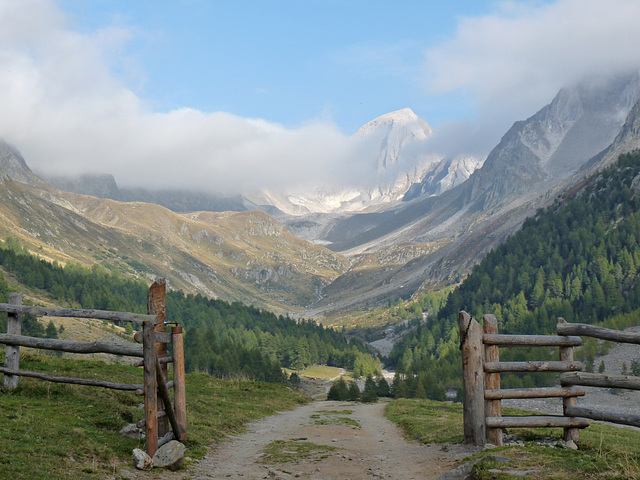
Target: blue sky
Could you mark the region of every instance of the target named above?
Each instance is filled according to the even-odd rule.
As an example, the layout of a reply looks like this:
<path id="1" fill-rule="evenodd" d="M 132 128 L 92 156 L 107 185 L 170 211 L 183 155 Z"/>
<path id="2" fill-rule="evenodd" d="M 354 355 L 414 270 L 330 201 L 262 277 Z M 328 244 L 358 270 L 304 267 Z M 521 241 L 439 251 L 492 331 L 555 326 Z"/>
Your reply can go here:
<path id="1" fill-rule="evenodd" d="M 409 107 L 436 129 L 424 151 L 426 155 L 484 157 L 513 123 L 526 118 L 551 101 L 560 88 L 590 76 L 636 71 L 640 68 L 640 2 L 633 0 L 401 1 L 274 0 L 270 1 L 137 0 L 0 0 L 0 136 L 16 146 L 35 171 L 53 174 L 112 173 L 120 185 L 143 185 L 153 188 L 175 187 L 229 193 L 259 188 L 303 188 L 311 181 L 346 182 L 375 170 L 376 163 L 350 137 L 362 125 L 387 112 Z"/>
<path id="2" fill-rule="evenodd" d="M 480 15 L 491 11 L 494 1 L 318 1 L 159 1 L 63 0 L 60 7 L 74 17 L 74 27 L 88 34 L 113 24 L 131 30 L 132 37 L 123 53 L 136 70 L 126 72 L 126 64 L 119 72 L 136 93 L 158 111 L 189 107 L 209 112 L 224 111 L 247 117 L 257 117 L 295 127 L 314 118 L 328 119 L 336 122 L 344 133 L 351 134 L 365 123 L 385 113 L 408 106 L 435 127 L 442 120 L 472 114 L 472 104 L 462 94 L 443 98 L 429 95 L 424 77 L 426 49 L 453 37 L 459 17 Z"/>

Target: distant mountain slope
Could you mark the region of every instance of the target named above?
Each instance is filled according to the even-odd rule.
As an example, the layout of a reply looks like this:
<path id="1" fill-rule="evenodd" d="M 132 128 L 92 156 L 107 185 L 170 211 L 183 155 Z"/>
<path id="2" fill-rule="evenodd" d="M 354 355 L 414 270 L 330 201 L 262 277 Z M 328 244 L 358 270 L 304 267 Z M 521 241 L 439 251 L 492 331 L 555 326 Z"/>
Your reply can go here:
<path id="1" fill-rule="evenodd" d="M 261 381 L 281 381 L 285 379 L 280 367 L 299 368 L 313 364 L 325 364 L 330 361 L 336 366 L 353 369 L 354 365 L 367 365 L 367 372 L 375 373 L 375 363 L 362 343 L 358 341 L 350 341 L 337 330 L 327 329 L 312 322 L 297 322 L 290 318 L 240 303 L 209 299 L 201 295 L 185 295 L 182 291 L 170 289 L 167 293 L 168 319 L 188 329 L 184 341 L 186 370 L 205 372 L 219 377 L 238 376 Z M 83 308 L 146 313 L 148 285 L 146 281 L 115 273 L 110 274 L 103 268 L 85 268 L 75 265 L 66 267 L 42 261 L 38 256 L 27 252 L 13 238 L 4 242 L 0 240 L 0 302 L 7 302 L 8 286 L 4 278 L 5 271 L 18 285 L 14 286 L 29 295 L 25 299 L 49 306 L 79 306 Z M 122 343 L 128 341 L 133 342 L 132 331 L 124 339 L 115 334 L 116 330 L 102 326 L 102 322 L 79 322 L 74 319 L 56 319 L 58 329 L 63 322 L 65 339 L 79 341 L 106 339 Z M 34 317 L 26 316 L 23 320 L 23 333 L 43 338 L 48 331 Z M 6 331 L 7 317 L 4 313 L 0 318 L 0 332 Z M 47 328 L 49 333 L 57 336 L 60 332 Z M 127 329 L 121 328 L 118 332 L 125 333 Z M 303 348 L 304 355 L 298 354 Z"/>
<path id="2" fill-rule="evenodd" d="M 143 188 L 123 188 L 118 186 L 112 174 L 85 174 L 74 177 L 46 176 L 45 180 L 52 185 L 61 190 L 68 192 L 94 196 L 100 198 L 128 202 L 140 202 L 157 204 L 179 213 L 198 211 L 243 211 L 257 207 L 249 204 L 239 196 L 218 196 L 194 191 L 178 190 L 151 190 Z"/>
<path id="3" fill-rule="evenodd" d="M 472 176 L 467 187 L 469 200 L 477 203 L 479 208 L 485 209 L 502 206 L 515 195 L 535 193 L 543 191 L 575 172 L 590 159 L 611 144 L 620 131 L 627 116 L 640 96 L 640 77 L 636 74 L 629 77 L 616 78 L 605 84 L 586 82 L 575 87 L 562 89 L 551 103 L 524 122 L 517 122 L 505 135 L 499 144 L 489 155 L 483 167 Z"/>
<path id="4" fill-rule="evenodd" d="M 98 263 L 109 269 L 146 277 L 165 276 L 173 287 L 231 301 L 236 300 L 281 312 L 299 309 L 316 300 L 320 288 L 348 269 L 348 261 L 342 256 L 293 236 L 278 222 L 261 211 L 194 214 L 178 214 L 156 205 L 140 203 L 124 203 L 58 191 L 41 181 L 33 185 L 10 179 L 5 170 L 0 191 L 0 238 L 17 237 L 44 258 L 65 263 L 72 261 L 87 265 Z M 21 178 L 24 171 L 11 172 Z"/>
<path id="5" fill-rule="evenodd" d="M 433 134 L 432 127 L 407 107 L 381 116 L 362 126 L 356 134 L 351 137 L 352 145 L 361 147 L 360 170 L 354 174 L 358 177 L 349 179 L 349 186 L 313 184 L 297 191 L 263 191 L 249 196 L 251 201 L 258 204 L 270 204 L 289 215 L 311 217 L 307 220 L 315 226 L 311 230 L 297 227 L 298 219 L 282 218 L 284 222 L 291 224 L 292 231 L 303 238 L 316 240 L 315 231 L 333 217 L 314 214 L 338 214 L 383 209 L 400 201 L 412 185 L 419 182 L 428 175 L 435 179 L 434 171 L 442 169 L 443 158 L 428 151 L 423 142 Z M 468 163 L 465 168 L 450 172 L 455 176 L 464 175 L 474 164 Z M 439 190 L 445 191 L 452 183 L 450 176 L 440 184 L 437 180 Z M 448 169 L 455 170 L 458 164 L 454 163 Z"/>
<path id="6" fill-rule="evenodd" d="M 640 100 L 634 106 L 627 117 L 624 124 L 612 144 L 586 164 L 580 173 L 587 173 L 607 166 L 616 161 L 620 155 L 639 149 L 640 149 Z"/>
<path id="7" fill-rule="evenodd" d="M 10 179 L 30 184 L 34 184 L 41 183 L 40 178 L 35 175 L 30 169 L 20 153 L 17 149 L 0 138 L 0 185 Z"/>

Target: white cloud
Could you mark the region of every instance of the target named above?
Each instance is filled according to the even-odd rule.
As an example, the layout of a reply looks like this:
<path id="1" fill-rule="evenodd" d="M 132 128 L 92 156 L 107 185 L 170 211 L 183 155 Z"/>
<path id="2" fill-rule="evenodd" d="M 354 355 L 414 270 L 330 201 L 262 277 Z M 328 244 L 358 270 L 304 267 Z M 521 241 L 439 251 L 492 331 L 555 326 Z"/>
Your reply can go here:
<path id="1" fill-rule="evenodd" d="M 588 75 L 627 72 L 640 68 L 640 57 L 636 49 L 640 42 L 640 3 L 636 0 L 559 0 L 553 3 L 527 2 L 502 2 L 494 14 L 460 20 L 454 38 L 429 50 L 426 55 L 427 85 L 432 95 L 462 90 L 476 99 L 479 116 L 500 116 L 511 121 L 525 118 L 550 101 L 560 88 L 577 82 Z"/>
<path id="2" fill-rule="evenodd" d="M 293 130 L 259 119 L 249 119 L 222 112 L 206 113 L 191 109 L 180 109 L 164 113 L 153 113 L 110 69 L 114 51 L 122 51 L 132 32 L 122 27 L 103 30 L 91 35 L 75 32 L 69 28 L 68 19 L 48 0 L 11 1 L 0 0 L 0 103 L 0 135 L 18 147 L 33 169 L 46 173 L 67 174 L 112 172 L 120 185 L 144 185 L 151 188 L 170 187 L 230 192 L 260 186 L 273 188 L 298 184 L 304 179 L 344 179 L 344 167 L 351 165 L 355 146 L 333 123 L 317 120 Z"/>
<path id="3" fill-rule="evenodd" d="M 134 60 L 126 57 L 128 42 L 140 34 L 134 27 L 120 26 L 107 28 L 91 33 L 79 33 L 53 0 L 0 0 L 0 136 L 19 147 L 31 167 L 42 172 L 72 173 L 101 172 L 114 173 L 119 184 L 186 188 L 231 192 L 254 187 L 301 187 L 301 182 L 323 180 L 348 183 L 350 179 L 362 180 L 362 171 L 374 171 L 377 156 L 370 145 L 359 144 L 344 136 L 331 120 L 316 119 L 294 129 L 260 119 L 250 119 L 223 112 L 206 113 L 186 108 L 163 113 L 154 112 L 126 83 L 141 79 L 122 78 L 117 72 L 132 72 L 139 77 Z M 432 143 L 447 154 L 487 152 L 514 121 L 528 117 L 550 100 L 560 87 L 593 73 L 603 73 L 639 68 L 640 57 L 635 50 L 640 43 L 640 2 L 633 0 L 562 0 L 549 4 L 514 2 L 502 3 L 494 14 L 460 20 L 455 37 L 427 51 L 428 88 L 432 94 L 463 91 L 478 103 L 478 119 L 441 125 Z M 372 49 L 360 44 L 347 52 L 352 67 L 374 74 L 414 76 L 406 61 L 418 45 L 412 41 L 404 41 Z"/>

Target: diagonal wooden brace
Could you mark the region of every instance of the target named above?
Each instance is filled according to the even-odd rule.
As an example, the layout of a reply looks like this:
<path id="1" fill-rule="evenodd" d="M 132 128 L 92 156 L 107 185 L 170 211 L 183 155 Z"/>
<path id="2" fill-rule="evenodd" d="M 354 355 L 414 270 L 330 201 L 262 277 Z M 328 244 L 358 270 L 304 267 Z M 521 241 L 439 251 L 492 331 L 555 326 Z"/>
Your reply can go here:
<path id="1" fill-rule="evenodd" d="M 175 439 L 181 441 L 186 440 L 186 432 L 183 432 L 178 422 L 171 400 L 168 388 L 161 371 L 160 364 L 156 357 L 156 372 L 158 387 L 158 391 L 164 403 L 164 410 L 168 417 L 174 433 Z"/>

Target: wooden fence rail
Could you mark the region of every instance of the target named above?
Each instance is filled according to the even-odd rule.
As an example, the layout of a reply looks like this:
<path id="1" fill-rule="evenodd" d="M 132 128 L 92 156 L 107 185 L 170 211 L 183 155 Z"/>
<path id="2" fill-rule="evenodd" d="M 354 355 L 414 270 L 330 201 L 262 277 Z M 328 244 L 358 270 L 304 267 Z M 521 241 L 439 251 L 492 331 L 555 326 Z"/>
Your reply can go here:
<path id="1" fill-rule="evenodd" d="M 632 376 L 599 374 L 580 372 L 569 373 L 560 376 L 561 385 L 566 386 L 576 385 L 609 388 L 621 388 L 635 390 L 640 390 L 640 378 Z M 557 331 L 559 335 L 578 335 L 624 343 L 640 344 L 640 333 L 626 332 L 585 324 L 569 324 L 562 318 L 558 318 Z M 581 407 L 576 404 L 566 410 L 565 415 L 573 417 L 577 416 L 620 424 L 640 427 L 640 415 L 626 414 L 608 411 L 604 411 Z"/>
<path id="2" fill-rule="evenodd" d="M 186 438 L 186 404 L 183 335 L 182 327 L 174 323 L 170 333 L 166 327 L 166 285 L 164 279 L 159 279 L 149 288 L 149 314 L 61 308 L 47 308 L 22 305 L 22 293 L 10 293 L 8 304 L 0 304 L 0 312 L 8 312 L 7 334 L 0 334 L 0 342 L 6 345 L 4 367 L 0 367 L 0 373 L 4 374 L 3 385 L 5 389 L 10 390 L 17 388 L 19 376 L 36 378 L 52 382 L 84 385 L 130 391 L 145 397 L 145 419 L 137 424 L 145 427 L 148 454 L 152 456 L 163 442 L 175 438 L 182 441 Z M 143 358 L 134 365 L 143 367 L 143 384 L 124 384 L 106 381 L 54 376 L 41 373 L 19 370 L 20 346 L 76 353 L 105 353 Z M 36 338 L 21 335 L 21 321 L 24 314 L 39 316 L 72 317 L 135 323 L 142 326 L 142 332 L 137 332 L 134 339 L 143 345 L 129 344 L 125 345 L 102 341 L 84 342 Z M 173 363 L 173 381 L 168 381 L 167 363 Z M 167 344 L 172 344 L 172 356 L 168 355 Z M 170 387 L 174 390 L 173 402 L 169 392 Z M 165 418 L 172 425 L 169 431 Z"/>
<path id="3" fill-rule="evenodd" d="M 12 314 L 30 314 L 36 316 L 45 316 L 64 317 L 83 318 L 114 321 L 127 322 L 133 323 L 141 325 L 146 321 L 156 322 L 156 315 L 143 314 L 86 309 L 54 308 L 50 308 L 17 304 L 12 304 L 10 300 L 10 304 L 2 304 L 2 311 Z"/>
<path id="4" fill-rule="evenodd" d="M 487 443 L 503 445 L 503 428 L 561 427 L 565 430 L 564 439 L 578 441 L 580 428 L 589 427 L 588 419 L 599 420 L 640 427 L 640 415 L 633 415 L 602 411 L 577 406 L 577 397 L 585 395 L 585 386 L 633 389 L 640 390 L 640 378 L 631 376 L 582 373 L 583 364 L 573 360 L 573 348 L 582 344 L 581 335 L 620 342 L 640 344 L 640 334 L 625 332 L 584 324 L 570 324 L 558 317 L 557 335 L 511 335 L 499 334 L 496 318 L 492 315 L 483 315 L 483 327 L 466 312 L 461 311 L 459 317 L 463 370 L 464 400 L 464 430 L 465 442 L 480 445 Z M 563 416 L 536 415 L 532 416 L 502 417 L 501 399 L 554 398 L 562 398 Z M 560 377 L 561 386 L 517 389 L 500 389 L 500 373 L 511 373 L 544 372 L 543 371 L 564 372 Z M 559 361 L 500 362 L 498 347 L 528 346 L 559 347 Z"/>
<path id="5" fill-rule="evenodd" d="M 589 425 L 587 418 L 567 416 L 566 409 L 576 405 L 576 397 L 585 394 L 585 389 L 554 387 L 516 389 L 500 389 L 500 374 L 511 373 L 555 372 L 574 372 L 583 369 L 583 364 L 573 360 L 573 347 L 582 344 L 581 338 L 576 336 L 533 335 L 509 335 L 499 334 L 497 320 L 493 315 L 483 315 L 483 327 L 465 312 L 460 312 L 461 345 L 463 357 L 463 375 L 465 379 L 464 412 L 465 442 L 480 445 L 487 443 L 503 445 L 503 428 L 526 428 L 555 427 L 564 428 L 566 440 L 578 440 L 579 430 Z M 501 400 L 509 398 L 555 398 L 562 399 L 564 416 L 539 415 L 531 416 L 502 416 Z M 518 346 L 559 347 L 559 359 L 555 361 L 502 362 L 499 359 L 499 347 L 517 347 Z M 466 388 L 468 384 L 474 388 L 467 394 Z M 473 377 L 477 381 L 469 383 L 468 377 Z M 467 401 L 473 407 L 467 408 Z"/>

